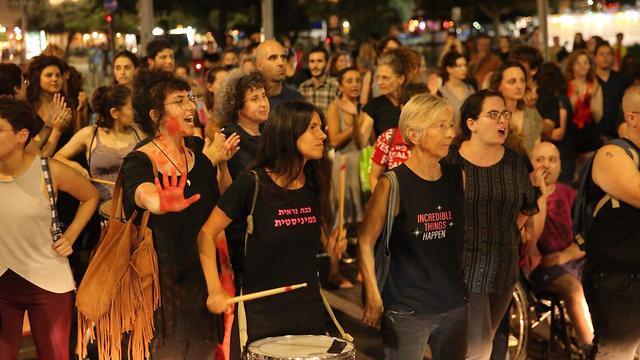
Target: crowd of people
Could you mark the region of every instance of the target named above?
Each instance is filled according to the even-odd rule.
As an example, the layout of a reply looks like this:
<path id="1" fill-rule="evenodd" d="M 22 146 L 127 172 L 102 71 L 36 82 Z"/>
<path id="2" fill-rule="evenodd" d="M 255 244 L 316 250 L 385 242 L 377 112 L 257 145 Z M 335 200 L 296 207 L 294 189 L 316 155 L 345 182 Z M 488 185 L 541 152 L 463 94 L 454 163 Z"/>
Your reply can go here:
<path id="1" fill-rule="evenodd" d="M 632 360 L 640 344 L 640 308 L 635 299 L 640 293 L 640 170 L 640 69 L 618 40 L 613 45 L 596 36 L 583 43 L 577 35 L 571 53 L 557 42 L 547 63 L 537 45 L 501 37 L 494 51 L 489 36 L 479 35 L 471 47 L 451 33 L 444 44 L 436 71 L 429 70 L 423 56 L 394 37 L 365 42 L 355 52 L 334 40 L 305 51 L 303 67 L 297 53 L 274 39 L 252 44 L 241 50 L 229 48 L 209 59 L 204 77 L 193 76 L 190 64 L 176 64 L 172 43 L 160 38 L 149 42 L 144 60 L 125 50 L 112 58 L 112 84 L 98 87 L 90 97 L 83 92 L 82 76 L 64 61 L 64 53 L 52 46 L 23 66 L 0 64 L 0 198 L 0 334 L 0 360 L 17 360 L 26 310 L 39 358 L 68 360 L 78 340 L 70 332 L 74 322 L 74 296 L 114 201 L 114 186 L 118 179 L 126 219 L 147 212 L 157 258 L 160 306 L 153 315 L 154 337 L 145 353 L 155 359 L 239 359 L 250 342 L 273 336 L 326 334 L 327 328 L 316 259 L 319 251 L 329 255 L 329 283 L 337 288 L 354 288 L 354 282 L 363 282 L 364 324 L 381 328 L 386 359 L 422 359 L 427 343 L 435 359 L 504 359 L 508 346 L 493 341 L 509 309 L 515 285 L 523 276 L 539 291 L 554 291 L 564 302 L 575 330 L 578 350 L 585 358 Z M 592 202 L 596 210 L 584 237 L 576 237 L 571 208 L 577 198 Z M 234 296 L 305 282 L 306 288 L 233 306 L 228 300 Z M 340 260 L 349 260 L 347 237 L 357 241 L 359 276 L 350 279 L 340 272 Z M 386 283 L 377 278 L 377 245 L 386 235 L 391 255 Z M 121 343 L 121 334 L 111 333 L 99 349 Z M 234 279 L 230 281 L 224 274 L 228 259 Z M 586 175 L 586 190 L 576 188 Z"/>

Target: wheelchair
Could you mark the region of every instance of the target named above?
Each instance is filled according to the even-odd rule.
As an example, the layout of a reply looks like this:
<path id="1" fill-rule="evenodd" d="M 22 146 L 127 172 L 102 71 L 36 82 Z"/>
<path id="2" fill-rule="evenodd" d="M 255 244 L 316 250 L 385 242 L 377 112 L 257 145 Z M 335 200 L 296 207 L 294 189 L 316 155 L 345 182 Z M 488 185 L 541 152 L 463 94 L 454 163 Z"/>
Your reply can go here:
<path id="1" fill-rule="evenodd" d="M 507 313 L 509 323 L 508 346 L 509 359 L 516 360 L 527 360 L 527 352 L 532 333 L 537 327 L 544 323 L 549 324 L 550 334 L 549 339 L 544 342 L 539 355 L 541 359 L 547 359 L 552 352 L 556 354 L 563 353 L 564 358 L 571 360 L 583 358 L 573 350 L 577 349 L 574 330 L 570 322 L 563 303 L 557 295 L 551 292 L 536 292 L 533 285 L 521 273 L 520 280 L 515 286 L 510 307 Z M 556 348 L 561 345 L 560 351 Z"/>

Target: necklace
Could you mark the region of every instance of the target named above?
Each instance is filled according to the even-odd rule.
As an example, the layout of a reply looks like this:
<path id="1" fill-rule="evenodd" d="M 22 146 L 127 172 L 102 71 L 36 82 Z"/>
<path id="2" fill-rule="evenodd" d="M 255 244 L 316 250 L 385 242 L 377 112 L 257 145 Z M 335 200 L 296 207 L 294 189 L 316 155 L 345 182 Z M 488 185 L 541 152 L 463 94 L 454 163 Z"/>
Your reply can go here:
<path id="1" fill-rule="evenodd" d="M 158 146 L 155 142 L 156 141 L 151 141 L 151 142 L 167 159 L 176 169 L 180 174 L 180 177 L 184 175 L 182 171 L 180 169 L 172 160 L 162 149 L 162 148 Z M 186 151 L 183 146 L 184 160 L 185 158 L 185 165 L 187 168 L 187 173 L 188 171 L 188 161 L 186 153 Z M 191 183 L 189 179 L 186 180 L 186 185 L 190 187 Z"/>

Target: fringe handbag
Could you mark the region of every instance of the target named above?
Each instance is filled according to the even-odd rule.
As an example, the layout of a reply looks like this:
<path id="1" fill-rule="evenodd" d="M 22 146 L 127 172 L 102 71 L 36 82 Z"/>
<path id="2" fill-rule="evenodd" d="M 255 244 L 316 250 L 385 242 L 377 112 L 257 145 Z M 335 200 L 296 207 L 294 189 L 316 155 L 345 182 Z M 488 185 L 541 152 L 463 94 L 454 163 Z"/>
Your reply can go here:
<path id="1" fill-rule="evenodd" d="M 150 213 L 147 209 L 143 212 L 140 226 L 135 226 L 134 221 L 138 215 L 136 210 L 125 223 L 122 205 L 122 168 L 114 186 L 111 214 L 82 281 L 77 291 L 76 302 L 78 310 L 78 347 L 77 352 L 81 359 L 87 357 L 86 343 L 97 338 L 100 360 L 122 358 L 121 340 L 123 332 L 129 332 L 128 359 L 137 360 L 150 357 L 149 345 L 153 335 L 153 313 L 160 305 L 160 296 L 157 255 L 153 245 L 152 231 L 147 227 Z M 151 160 L 154 177 L 157 172 L 156 164 Z"/>

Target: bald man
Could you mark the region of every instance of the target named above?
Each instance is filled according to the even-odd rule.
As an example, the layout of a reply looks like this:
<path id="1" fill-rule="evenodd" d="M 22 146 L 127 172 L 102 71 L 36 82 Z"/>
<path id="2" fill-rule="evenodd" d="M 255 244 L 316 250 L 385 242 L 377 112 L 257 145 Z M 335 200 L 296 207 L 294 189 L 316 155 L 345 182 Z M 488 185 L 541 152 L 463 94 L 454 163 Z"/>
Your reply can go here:
<path id="1" fill-rule="evenodd" d="M 301 94 L 295 90 L 288 87 L 284 82 L 286 77 L 285 68 L 287 59 L 284 47 L 277 40 L 267 40 L 258 46 L 256 52 L 256 58 L 255 67 L 267 80 L 270 105 L 271 109 L 284 101 L 293 100 L 304 100 Z"/>
<path id="2" fill-rule="evenodd" d="M 599 149 L 594 158 L 592 173 L 592 186 L 596 193 L 595 200 L 606 194 L 617 200 L 607 201 L 597 214 L 587 234 L 587 262 L 583 283 L 587 299 L 592 315 L 599 344 L 597 359 L 633 359 L 640 342 L 640 252 L 640 171 L 638 167 L 638 160 L 640 140 L 640 85 L 634 85 L 625 92 L 622 103 L 626 128 L 625 140 L 630 154 L 620 145 L 608 144 Z"/>
<path id="3" fill-rule="evenodd" d="M 585 254 L 574 241 L 572 230 L 572 221 L 571 212 L 576 195 L 576 191 L 569 186 L 558 182 L 561 168 L 560 153 L 555 145 L 549 142 L 541 142 L 535 146 L 530 155 L 530 159 L 536 171 L 541 171 L 548 190 L 546 197 L 546 214 L 543 231 L 537 243 L 538 248 L 542 256 L 541 264 L 531 273 L 530 279 L 539 291 L 550 291 L 559 295 L 565 303 L 570 317 L 576 331 L 577 342 L 584 352 L 592 352 L 594 332 L 589 313 L 581 282 L 581 277 Z"/>

